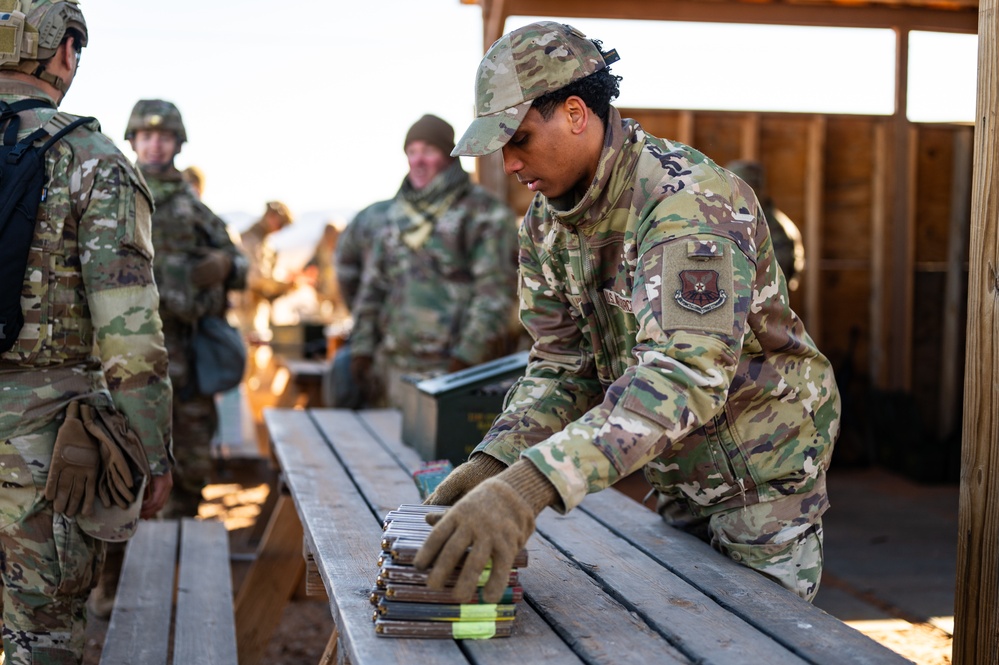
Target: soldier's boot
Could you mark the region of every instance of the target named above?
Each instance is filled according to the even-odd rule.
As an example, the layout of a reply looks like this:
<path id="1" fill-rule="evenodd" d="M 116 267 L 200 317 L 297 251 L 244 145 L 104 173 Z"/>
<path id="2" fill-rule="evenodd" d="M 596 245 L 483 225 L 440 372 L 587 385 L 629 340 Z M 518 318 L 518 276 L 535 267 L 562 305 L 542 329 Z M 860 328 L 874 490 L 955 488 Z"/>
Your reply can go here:
<path id="1" fill-rule="evenodd" d="M 93 615 L 105 620 L 109 618 L 113 609 L 125 551 L 126 542 L 116 543 L 108 542 L 106 548 L 105 561 L 99 577 L 98 583 L 92 591 L 87 602 L 87 609 Z"/>

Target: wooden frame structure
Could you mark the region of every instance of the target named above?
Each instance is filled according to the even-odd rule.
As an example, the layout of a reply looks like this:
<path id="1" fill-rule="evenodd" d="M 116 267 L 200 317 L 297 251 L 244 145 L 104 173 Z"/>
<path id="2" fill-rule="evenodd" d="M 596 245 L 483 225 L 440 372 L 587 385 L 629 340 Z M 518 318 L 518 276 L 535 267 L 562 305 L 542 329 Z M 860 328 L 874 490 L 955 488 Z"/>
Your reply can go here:
<path id="1" fill-rule="evenodd" d="M 873 384 L 886 391 L 910 392 L 926 383 L 934 383 L 940 410 L 935 429 L 942 437 L 955 428 L 962 355 L 964 362 L 964 401 L 961 470 L 961 503 L 954 656 L 956 665 L 999 661 L 999 493 L 993 488 L 999 475 L 999 456 L 992 452 L 999 438 L 999 399 L 994 387 L 999 379 L 999 327 L 996 308 L 999 276 L 999 151 L 995 124 L 999 119 L 999 53 L 996 46 L 998 0 L 647 0 L 460 0 L 482 6 L 484 50 L 508 30 L 507 19 L 515 15 L 873 28 L 892 29 L 896 35 L 895 113 L 871 124 L 872 160 L 870 231 L 870 345 L 868 366 Z M 979 34 L 979 95 L 974 134 L 959 126 L 917 126 L 907 120 L 909 32 L 915 30 Z M 838 121 L 818 114 L 807 122 L 806 179 L 803 216 L 811 265 L 823 265 L 821 224 L 828 211 L 823 202 L 827 137 Z M 935 174 L 948 180 L 951 193 L 947 200 L 917 200 L 928 169 L 919 169 L 921 158 L 945 145 L 947 168 Z M 925 351 L 913 338 L 926 317 L 944 318 L 928 376 L 913 376 L 917 358 Z M 479 181 L 507 201 L 516 198 L 497 154 L 479 160 Z M 943 307 L 929 309 L 915 298 L 920 265 L 942 274 Z M 820 270 L 805 277 L 805 303 L 798 303 L 810 328 L 822 332 Z M 739 157 L 759 156 L 759 127 L 769 114 L 746 113 L 739 120 L 743 128 Z M 669 137 L 689 143 L 708 114 L 675 110 Z M 924 230 L 923 210 L 935 208 L 948 221 L 941 236 Z M 968 295 L 964 298 L 965 260 L 970 248 Z M 967 306 L 967 340 L 963 334 L 965 302 Z M 943 257 L 925 247 L 943 246 Z M 646 125 L 650 111 L 638 119 Z"/>

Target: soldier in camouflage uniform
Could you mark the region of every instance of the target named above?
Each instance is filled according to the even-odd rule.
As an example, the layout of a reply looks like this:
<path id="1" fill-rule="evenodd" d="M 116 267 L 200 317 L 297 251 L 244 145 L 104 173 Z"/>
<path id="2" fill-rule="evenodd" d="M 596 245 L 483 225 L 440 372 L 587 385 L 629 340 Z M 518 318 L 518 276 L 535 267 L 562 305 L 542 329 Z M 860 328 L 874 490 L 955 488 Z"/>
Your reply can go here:
<path id="1" fill-rule="evenodd" d="M 455 371 L 504 355 L 508 341 L 509 323 L 515 302 L 516 276 L 515 260 L 516 226 L 513 212 L 483 189 L 472 183 L 458 160 L 450 156 L 454 133 L 450 125 L 436 116 L 426 115 L 411 126 L 403 145 L 411 168 L 394 200 L 384 208 L 384 220 L 373 222 L 381 226 L 364 269 L 360 291 L 353 303 L 354 326 L 351 337 L 351 371 L 356 385 L 371 389 L 369 405 L 401 404 L 397 392 L 402 375 Z"/>
<path id="2" fill-rule="evenodd" d="M 240 295 L 239 315 L 241 328 L 248 337 L 256 337 L 254 323 L 261 303 L 270 302 L 287 293 L 294 284 L 276 279 L 277 252 L 270 243 L 269 236 L 291 224 L 294 218 L 287 205 L 280 201 L 271 201 L 266 203 L 264 212 L 260 219 L 240 235 L 241 248 L 250 264 L 246 279 L 246 290 Z"/>
<path id="3" fill-rule="evenodd" d="M 563 513 L 639 468 L 662 496 L 700 524 L 716 549 L 809 600 L 817 592 L 822 566 L 822 516 L 828 506 L 825 477 L 839 425 L 840 403 L 832 369 L 789 306 L 786 282 L 777 267 L 767 224 L 755 195 L 745 183 L 690 147 L 651 136 L 632 120 L 623 120 L 610 102 L 617 96 L 619 79 L 608 71 L 617 57 L 569 26 L 543 21 L 514 31 L 494 43 L 481 63 L 476 88 L 477 116 L 454 153 L 482 155 L 502 149 L 505 169 L 536 194 L 520 232 L 521 318 L 534 339 L 528 370 L 506 397 L 505 408 L 468 461 L 452 472 L 427 502 L 453 506 L 437 523 L 415 563 L 423 569 L 433 564 L 430 585 L 439 587 L 471 546 L 455 594 L 469 593 L 488 559 L 494 563 L 485 596 L 498 599 L 513 557 L 532 532 L 536 515 L 548 505 Z"/>
<path id="4" fill-rule="evenodd" d="M 225 223 L 201 202 L 174 164 L 174 159 L 187 139 L 180 112 L 174 104 L 161 100 L 140 100 L 132 110 L 125 134 L 137 156 L 137 163 L 151 190 L 155 203 L 152 228 L 152 241 L 156 251 L 155 273 L 160 292 L 160 309 L 170 361 L 170 375 L 175 393 L 173 417 L 175 468 L 175 488 L 163 517 L 197 516 L 202 490 L 209 480 L 211 470 L 210 443 L 219 422 L 213 395 L 201 395 L 197 389 L 191 347 L 195 323 L 203 316 L 226 316 L 228 291 L 245 287 L 248 268 L 247 260 L 231 240 Z"/>
<path id="5" fill-rule="evenodd" d="M 142 178 L 94 122 L 72 131 L 46 153 L 47 195 L 39 207 L 23 285 L 0 284 L 0 288 L 20 290 L 26 322 L 12 348 L 0 356 L 0 577 L 3 585 L 3 648 L 7 664 L 78 663 L 83 659 L 86 597 L 96 582 L 104 551 L 102 539 L 110 536 L 105 527 L 122 528 L 115 537 L 128 537 L 136 523 L 101 524 L 98 508 L 74 510 L 72 501 L 60 513 L 46 496 L 50 479 L 63 476 L 73 460 L 97 473 L 99 454 L 85 451 L 92 444 L 77 414 L 98 411 L 123 415 L 149 462 L 148 494 L 136 514 L 151 518 L 165 503 L 172 481 L 169 463 L 171 390 L 153 270 L 150 222 L 151 198 Z M 13 26 L 23 39 L 0 46 L 0 101 L 40 100 L 45 106 L 20 112 L 19 139 L 65 115 L 55 112 L 75 76 L 81 48 L 87 44 L 87 27 L 75 0 L 0 0 L 4 34 Z M 71 446 L 80 457 L 58 453 L 62 446 Z"/>

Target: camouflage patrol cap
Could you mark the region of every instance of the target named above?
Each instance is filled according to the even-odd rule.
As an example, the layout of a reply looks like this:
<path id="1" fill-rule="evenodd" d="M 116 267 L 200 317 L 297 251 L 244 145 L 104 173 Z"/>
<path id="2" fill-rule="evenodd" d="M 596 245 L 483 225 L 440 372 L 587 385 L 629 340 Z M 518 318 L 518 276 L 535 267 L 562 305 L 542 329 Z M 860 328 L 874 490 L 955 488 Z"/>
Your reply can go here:
<path id="1" fill-rule="evenodd" d="M 519 28 L 502 37 L 491 46 L 479 65 L 475 89 L 476 117 L 457 144 L 451 155 L 483 156 L 501 149 L 515 133 L 535 99 L 603 69 L 616 60 L 616 55 L 608 62 L 589 38 L 571 26 L 549 21 L 542 21 Z"/>
<path id="2" fill-rule="evenodd" d="M 38 76 L 62 89 L 52 81 L 37 74 L 37 62 L 52 58 L 68 31 L 73 30 L 81 48 L 86 46 L 88 41 L 88 29 L 78 0 L 0 0 L 0 69 L 15 70 Z"/>
<path id="3" fill-rule="evenodd" d="M 179 142 L 183 143 L 187 141 L 186 132 L 179 109 L 172 102 L 156 99 L 138 101 L 133 108 L 126 127 L 125 139 L 130 140 L 134 138 L 136 131 L 157 129 L 174 132 Z"/>

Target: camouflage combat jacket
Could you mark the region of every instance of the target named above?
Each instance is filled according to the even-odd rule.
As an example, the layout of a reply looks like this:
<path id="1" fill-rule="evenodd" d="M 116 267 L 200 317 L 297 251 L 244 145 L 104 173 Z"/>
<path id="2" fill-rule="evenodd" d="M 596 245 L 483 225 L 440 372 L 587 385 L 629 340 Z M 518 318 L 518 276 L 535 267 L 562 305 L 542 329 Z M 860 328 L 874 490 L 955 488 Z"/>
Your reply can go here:
<path id="1" fill-rule="evenodd" d="M 345 301 L 352 311 L 355 307 L 354 302 L 360 289 L 364 268 L 369 259 L 374 240 L 388 222 L 388 211 L 392 204 L 392 200 L 375 202 L 358 212 L 339 237 L 335 252 L 335 274 Z"/>
<path id="2" fill-rule="evenodd" d="M 746 184 L 689 147 L 652 137 L 613 108 L 595 180 L 581 201 L 574 203 L 535 197 L 520 233 L 521 318 L 535 340 L 527 373 L 508 393 L 504 410 L 477 449 L 510 464 L 520 456 L 528 457 L 555 485 L 567 509 L 640 467 L 655 488 L 684 500 L 697 515 L 797 494 L 815 502 L 820 516 L 827 502 L 823 480 L 839 425 L 839 398 L 832 369 L 789 306 L 786 284 L 776 265 L 767 225 L 754 193 Z"/>
<path id="3" fill-rule="evenodd" d="M 45 154 L 45 166 L 49 179 L 46 197 L 39 208 L 24 283 L 20 285 L 25 324 L 13 348 L 0 356 L 0 441 L 30 433 L 62 417 L 68 403 L 84 394 L 94 405 L 111 402 L 125 415 L 145 447 L 154 476 L 168 471 L 167 452 L 171 442 L 171 387 L 152 266 L 153 248 L 150 237 L 151 198 L 142 178 L 93 122 L 68 134 Z M 6 80 L 0 82 L 0 99 L 11 103 L 28 97 L 52 101 L 31 84 Z M 44 107 L 21 113 L 20 139 L 47 122 L 56 112 Z M 37 453 L 50 458 L 51 450 Z"/>
<path id="4" fill-rule="evenodd" d="M 227 290 L 244 288 L 248 266 L 247 260 L 231 240 L 224 222 L 200 201 L 175 168 L 161 173 L 143 171 L 156 205 L 152 220 L 152 242 L 156 252 L 155 274 L 160 293 L 159 311 L 163 321 L 166 344 L 170 357 L 170 374 L 175 390 L 179 393 L 191 383 L 193 376 L 190 364 L 190 344 L 194 323 L 201 317 L 207 315 L 225 316 L 227 308 Z M 232 260 L 232 268 L 226 281 L 203 289 L 195 288 L 190 279 L 191 268 L 211 249 L 223 249 Z"/>
<path id="5" fill-rule="evenodd" d="M 382 232 L 377 235 L 354 307 L 354 326 L 351 336 L 352 354 L 373 356 L 377 347 L 395 367 L 416 371 L 444 370 L 451 356 L 473 365 L 495 357 L 507 334 L 516 296 L 516 224 L 513 212 L 469 179 L 457 160 L 422 190 L 414 191 L 406 180 L 386 212 L 387 220 Z"/>

